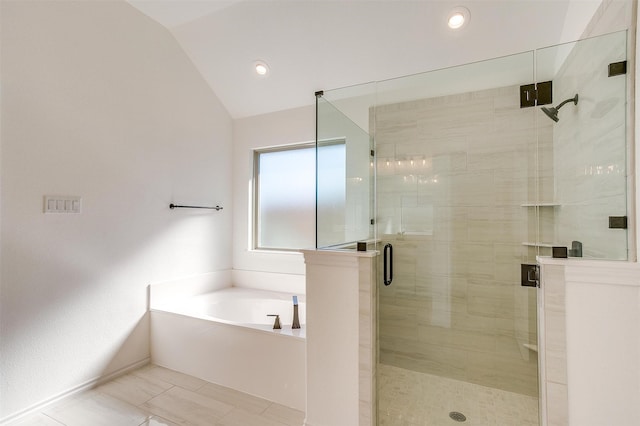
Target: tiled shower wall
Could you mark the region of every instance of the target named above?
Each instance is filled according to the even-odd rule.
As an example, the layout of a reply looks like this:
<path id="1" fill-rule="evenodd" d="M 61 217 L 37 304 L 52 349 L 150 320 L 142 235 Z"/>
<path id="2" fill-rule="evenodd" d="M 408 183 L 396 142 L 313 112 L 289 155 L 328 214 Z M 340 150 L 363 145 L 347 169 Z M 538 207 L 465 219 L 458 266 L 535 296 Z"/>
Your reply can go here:
<path id="1" fill-rule="evenodd" d="M 391 241 L 394 252 L 394 280 L 391 286 L 380 288 L 379 307 L 380 363 L 438 375 L 525 394 L 537 396 L 536 309 L 536 290 L 520 287 L 520 263 L 531 259 L 533 251 L 522 243 L 531 240 L 537 225 L 528 223 L 534 209 L 522 205 L 536 200 L 537 189 L 535 184 L 538 110 L 519 108 L 519 86 L 513 86 L 376 107 L 375 113 L 375 133 L 377 158 L 378 234 L 384 244 Z M 542 161 L 552 164 L 551 123 L 540 122 Z"/>

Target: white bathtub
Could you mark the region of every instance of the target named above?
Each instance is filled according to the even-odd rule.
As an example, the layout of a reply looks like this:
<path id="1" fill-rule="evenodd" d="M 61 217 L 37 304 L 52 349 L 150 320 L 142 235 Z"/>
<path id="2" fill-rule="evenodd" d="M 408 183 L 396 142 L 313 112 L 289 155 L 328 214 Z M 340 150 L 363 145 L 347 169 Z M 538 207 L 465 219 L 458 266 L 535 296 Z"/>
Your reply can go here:
<path id="1" fill-rule="evenodd" d="M 153 363 L 300 410 L 305 411 L 306 374 L 305 369 L 305 330 L 306 306 L 304 296 L 298 294 L 301 329 L 291 330 L 293 311 L 292 294 L 232 287 L 205 294 L 165 301 L 151 306 L 151 355 Z M 267 314 L 280 314 L 281 330 L 272 330 L 274 318 Z"/>

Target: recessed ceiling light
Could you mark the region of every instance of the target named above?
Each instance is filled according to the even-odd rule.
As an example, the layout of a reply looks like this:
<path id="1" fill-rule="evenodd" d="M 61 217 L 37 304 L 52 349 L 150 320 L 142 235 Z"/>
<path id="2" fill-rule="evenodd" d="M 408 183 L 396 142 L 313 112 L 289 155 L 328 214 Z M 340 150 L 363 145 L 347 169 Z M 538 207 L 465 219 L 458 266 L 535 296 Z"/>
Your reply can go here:
<path id="1" fill-rule="evenodd" d="M 267 64 L 262 61 L 258 61 L 254 63 L 255 71 L 259 76 L 266 76 L 269 72 L 269 68 Z"/>
<path id="2" fill-rule="evenodd" d="M 455 8 L 449 13 L 447 22 L 449 27 L 452 29 L 458 29 L 464 26 L 468 22 L 470 17 L 470 13 L 468 9 L 460 6 Z"/>

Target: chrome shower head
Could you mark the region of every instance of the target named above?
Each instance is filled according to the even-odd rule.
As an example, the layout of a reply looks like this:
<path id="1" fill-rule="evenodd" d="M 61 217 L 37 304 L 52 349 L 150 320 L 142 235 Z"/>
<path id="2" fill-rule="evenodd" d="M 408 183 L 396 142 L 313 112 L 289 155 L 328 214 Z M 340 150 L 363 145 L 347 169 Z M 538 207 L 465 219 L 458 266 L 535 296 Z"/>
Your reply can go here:
<path id="1" fill-rule="evenodd" d="M 572 101 L 576 106 L 578 102 L 578 95 L 577 93 L 574 97 L 566 100 L 561 103 L 556 107 L 552 107 L 548 108 L 546 107 L 542 107 L 541 110 L 550 118 L 555 122 L 559 122 L 558 113 L 559 109 L 567 103 Z"/>

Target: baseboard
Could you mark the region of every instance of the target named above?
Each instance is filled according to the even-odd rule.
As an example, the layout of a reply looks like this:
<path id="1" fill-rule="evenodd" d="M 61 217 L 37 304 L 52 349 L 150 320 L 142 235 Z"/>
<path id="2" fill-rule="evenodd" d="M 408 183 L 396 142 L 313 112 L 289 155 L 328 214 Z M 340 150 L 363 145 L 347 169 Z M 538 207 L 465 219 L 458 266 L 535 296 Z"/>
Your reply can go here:
<path id="1" fill-rule="evenodd" d="M 92 379 L 33 405 L 16 413 L 0 419 L 0 425 L 6 425 L 28 415 L 36 413 L 55 403 L 59 402 L 65 399 L 84 391 L 88 390 L 146 365 L 150 363 L 150 357 L 147 357 L 115 371 L 109 374 Z"/>

